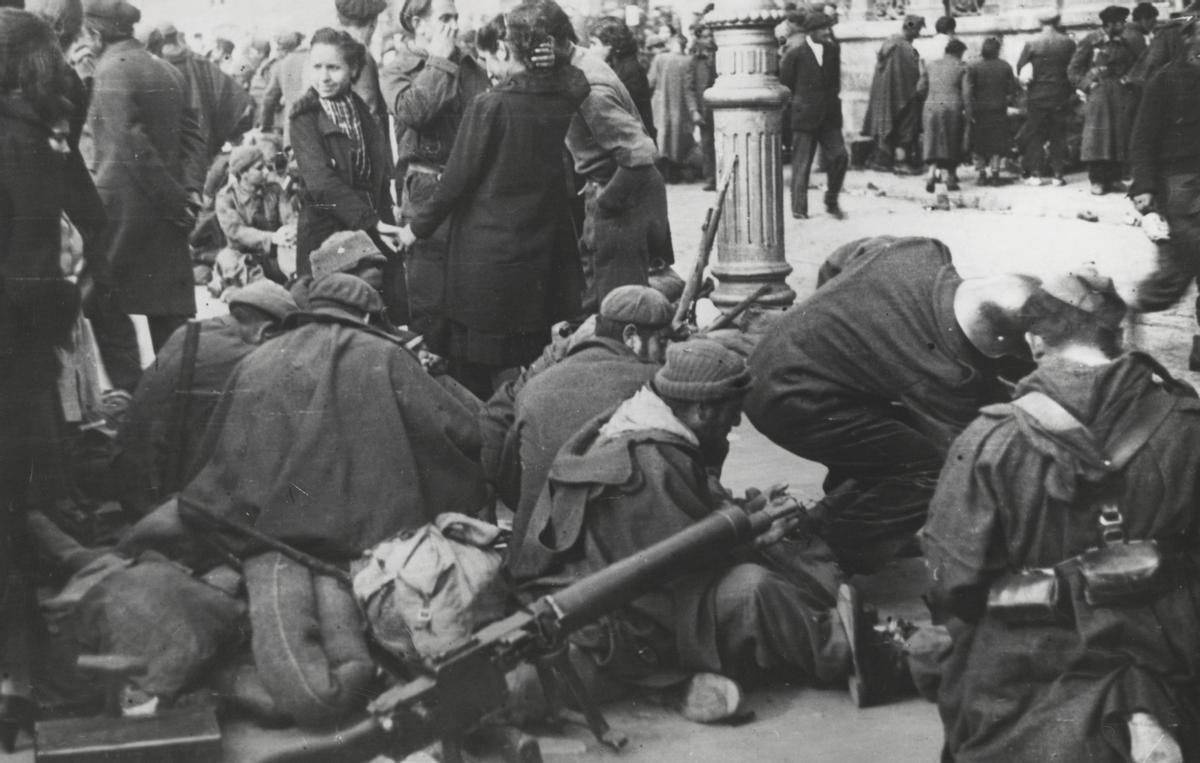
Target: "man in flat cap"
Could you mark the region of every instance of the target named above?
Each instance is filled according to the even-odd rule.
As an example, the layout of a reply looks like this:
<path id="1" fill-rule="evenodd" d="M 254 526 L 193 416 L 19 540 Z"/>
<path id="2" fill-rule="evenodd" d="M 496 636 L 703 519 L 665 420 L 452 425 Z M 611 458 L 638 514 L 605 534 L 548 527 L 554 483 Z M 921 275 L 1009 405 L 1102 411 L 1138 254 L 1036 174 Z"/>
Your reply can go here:
<path id="1" fill-rule="evenodd" d="M 1045 164 L 1045 147 L 1049 142 L 1049 164 L 1053 184 L 1060 186 L 1065 185 L 1067 127 L 1074 98 L 1074 89 L 1068 76 L 1068 68 L 1076 48 L 1074 40 L 1059 29 L 1060 15 L 1055 12 L 1043 14 L 1039 19 L 1042 31 L 1025 44 L 1018 59 L 1016 70 L 1017 75 L 1027 65 L 1032 67 L 1026 98 L 1027 118 L 1024 130 L 1024 145 L 1022 151 L 1022 165 L 1027 185 L 1041 185 Z"/>
<path id="2" fill-rule="evenodd" d="M 1100 12 L 1101 28 L 1087 35 L 1079 44 L 1073 56 L 1068 70 L 1072 83 L 1085 100 L 1083 138 L 1081 146 L 1081 160 L 1087 164 L 1092 195 L 1125 191 L 1120 179 L 1127 158 L 1134 96 L 1128 78 L 1136 61 L 1134 52 L 1123 34 L 1129 9 L 1118 6 L 1109 6 Z"/>
<path id="3" fill-rule="evenodd" d="M 796 455 L 828 466 L 824 498 L 809 511 L 820 533 L 848 572 L 873 572 L 916 545 L 914 536 L 925 520 L 935 482 L 951 440 L 973 420 L 980 406 L 1009 399 L 1000 375 L 1012 376 L 1009 363 L 1017 364 L 1017 375 L 1029 371 L 1028 352 L 1021 335 L 1018 312 L 1037 280 L 1016 274 L 964 279 L 957 273 L 946 245 L 935 239 L 878 237 L 851 242 L 832 254 L 822 275 L 830 280 L 789 311 L 763 338 L 749 360 L 756 382 L 746 402 L 746 412 L 755 427 L 777 444 Z"/>
<path id="4" fill-rule="evenodd" d="M 1200 402 L 1188 385 L 1176 383 L 1156 362 L 1141 353 L 1121 354 L 1121 322 L 1126 309 L 1109 280 L 1087 267 L 1046 280 L 1022 309 L 1038 370 L 1020 381 L 1012 403 L 987 407 L 952 445 L 921 537 L 933 584 L 931 607 L 946 619 L 954 644 L 943 664 L 939 703 L 945 728 L 945 758 L 955 760 L 1187 761 L 1200 757 L 1200 578 L 1194 539 L 1200 537 Z M 1138 553 L 1147 566 L 1125 564 L 1124 569 L 1157 570 L 1139 581 L 1131 575 L 1122 576 L 1118 557 L 1131 563 Z M 1116 574 L 1124 596 L 1113 596 L 1096 573 Z M 1024 603 L 1021 612 L 1004 603 Z"/>
<path id="5" fill-rule="evenodd" d="M 88 118 L 94 145 L 93 173 L 109 222 L 98 248 L 107 261 L 113 282 L 98 285 L 97 299 L 113 300 L 118 319 L 94 324 L 105 364 L 117 387 L 132 390 L 140 374 L 135 333 L 125 314 L 147 315 L 153 344 L 156 350 L 195 312 L 194 282 L 187 239 L 195 220 L 207 157 L 195 112 L 188 104 L 187 82 L 175 68 L 149 54 L 133 36 L 133 27 L 141 17 L 138 9 L 123 0 L 88 0 L 84 4 L 84 32 L 99 54 Z"/>
<path id="6" fill-rule="evenodd" d="M 661 293 L 649 286 L 627 285 L 615 289 L 603 300 L 593 336 L 573 344 L 561 361 L 530 379 L 517 394 L 514 407 L 514 419 L 501 452 L 499 473 L 495 476 L 501 498 L 515 510 L 511 553 L 515 553 L 523 540 L 530 516 L 545 483 L 552 462 L 562 445 L 592 418 L 631 396 L 649 381 L 662 364 L 673 313 L 671 305 Z"/>
<path id="7" fill-rule="evenodd" d="M 916 147 L 921 115 L 921 101 L 917 91 L 921 70 L 920 55 L 912 44 L 920 35 L 925 23 L 924 17 L 910 14 L 903 21 L 901 32 L 884 42 L 878 51 L 867 111 L 862 132 L 876 141 L 874 168 L 884 171 L 918 171 Z"/>
<path id="8" fill-rule="evenodd" d="M 792 132 L 792 158 L 791 209 L 793 217 L 800 219 L 808 217 L 808 190 L 811 165 L 819 147 L 823 152 L 828 183 L 824 201 L 827 213 L 838 219 L 844 217 L 839 204 L 839 197 L 849 161 L 842 130 L 843 126 L 840 96 L 841 80 L 840 46 L 832 36 L 833 19 L 818 10 L 806 16 L 804 22 L 805 35 L 783 55 L 780 64 L 780 82 L 792 91 L 790 107 L 790 128 Z"/>
<path id="9" fill-rule="evenodd" d="M 141 516 L 184 485 L 184 474 L 191 465 L 209 419 L 236 364 L 259 345 L 278 334 L 285 319 L 299 308 L 284 287 L 264 279 L 232 291 L 228 299 L 230 314 L 189 323 L 172 335 L 142 376 L 115 441 L 113 467 L 118 476 L 125 510 Z M 187 386 L 181 398 L 181 385 Z"/>
<path id="10" fill-rule="evenodd" d="M 703 452 L 719 449 L 740 419 L 742 400 L 751 385 L 750 372 L 739 355 L 710 340 L 694 339 L 669 346 L 665 365 L 635 395 L 587 423 L 558 452 L 532 516 L 525 542 L 507 561 L 514 577 L 528 596 L 549 594 L 687 527 L 734 501 L 707 473 Z M 824 546 L 817 540 L 780 541 L 793 523 L 780 519 L 752 550 L 657 588 L 572 637 L 575 644 L 600 661 L 603 674 L 610 679 L 644 685 L 682 684 L 681 711 L 692 721 L 711 722 L 737 715 L 742 690 L 735 680 L 752 680 L 783 673 L 820 684 L 845 679 L 852 669 L 851 640 L 842 620 L 855 621 L 853 613 L 838 614 L 838 596 L 853 604 L 853 592 L 839 590 L 841 576 Z M 774 490 L 757 503 L 795 501 L 782 490 Z"/>

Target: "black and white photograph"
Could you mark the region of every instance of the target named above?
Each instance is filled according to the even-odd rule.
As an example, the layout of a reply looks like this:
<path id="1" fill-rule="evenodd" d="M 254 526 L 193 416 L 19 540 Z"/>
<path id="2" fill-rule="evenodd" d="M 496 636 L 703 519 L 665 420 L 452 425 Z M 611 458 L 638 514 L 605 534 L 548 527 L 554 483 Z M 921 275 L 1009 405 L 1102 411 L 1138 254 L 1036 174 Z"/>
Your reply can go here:
<path id="1" fill-rule="evenodd" d="M 0 0 L 0 763 L 1196 763 L 1200 749 L 1200 0 L 433 0 Z"/>

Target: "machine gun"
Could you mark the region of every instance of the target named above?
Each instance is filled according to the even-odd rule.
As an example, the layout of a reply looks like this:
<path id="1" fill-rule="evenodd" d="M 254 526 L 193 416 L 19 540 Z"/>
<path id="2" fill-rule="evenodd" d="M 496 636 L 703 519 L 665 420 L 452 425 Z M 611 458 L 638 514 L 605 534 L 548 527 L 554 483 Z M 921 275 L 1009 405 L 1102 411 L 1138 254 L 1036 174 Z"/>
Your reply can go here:
<path id="1" fill-rule="evenodd" d="M 548 693 L 552 691 L 551 674 L 573 698 L 598 741 L 618 751 L 626 739 L 609 728 L 567 660 L 567 637 L 577 629 L 630 602 L 650 588 L 697 569 L 765 533 L 776 520 L 802 513 L 802 508 L 793 500 L 749 513 L 737 506 L 728 506 L 668 538 L 552 594 L 541 597 L 530 606 L 478 631 L 468 640 L 431 661 L 426 673 L 384 692 L 367 706 L 371 717 L 337 733 L 337 746 L 310 746 L 303 760 L 365 760 L 385 751 L 394 754 L 418 750 L 441 738 L 446 763 L 461 759 L 461 742 L 465 733 L 506 707 L 506 673 L 524 661 L 535 663 Z M 297 755 L 290 754 L 264 760 L 296 763 Z"/>

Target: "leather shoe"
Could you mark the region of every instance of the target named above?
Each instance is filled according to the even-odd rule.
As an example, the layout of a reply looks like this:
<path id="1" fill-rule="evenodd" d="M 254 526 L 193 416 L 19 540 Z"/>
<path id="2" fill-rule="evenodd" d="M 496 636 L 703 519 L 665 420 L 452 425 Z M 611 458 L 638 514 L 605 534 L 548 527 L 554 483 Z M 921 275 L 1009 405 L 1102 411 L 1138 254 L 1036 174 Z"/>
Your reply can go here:
<path id="1" fill-rule="evenodd" d="M 838 220 L 842 220 L 846 219 L 846 214 L 837 203 L 827 203 L 825 206 L 826 211 L 830 217 Z"/>

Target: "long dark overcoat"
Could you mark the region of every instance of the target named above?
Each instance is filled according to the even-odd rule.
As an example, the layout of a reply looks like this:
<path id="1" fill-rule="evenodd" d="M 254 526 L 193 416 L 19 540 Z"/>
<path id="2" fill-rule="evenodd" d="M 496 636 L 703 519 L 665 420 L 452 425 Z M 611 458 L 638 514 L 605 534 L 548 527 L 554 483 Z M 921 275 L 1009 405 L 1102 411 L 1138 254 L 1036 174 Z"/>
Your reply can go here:
<path id="1" fill-rule="evenodd" d="M 1084 110 L 1084 124 L 1081 147 L 1081 160 L 1085 162 L 1097 161 L 1124 162 L 1128 155 L 1128 144 L 1132 127 L 1134 93 L 1125 80 L 1132 70 L 1136 59 L 1128 42 L 1123 38 L 1109 39 L 1102 30 L 1087 36 L 1077 47 L 1069 68 L 1069 75 L 1077 88 L 1087 94 Z"/>
<path id="2" fill-rule="evenodd" d="M 419 238 L 431 236 L 443 219 L 451 218 L 446 284 L 446 315 L 469 329 L 492 334 L 546 333 L 554 322 L 578 313 L 582 276 L 576 240 L 571 222 L 561 146 L 571 120 L 589 89 L 581 71 L 570 66 L 546 75 L 521 75 L 477 97 L 465 113 L 447 166 L 432 202 L 417 212 L 410 225 Z"/>
<path id="3" fill-rule="evenodd" d="M 385 136 L 364 102 L 355 94 L 350 95 L 357 109 L 371 167 L 369 184 L 361 188 L 353 182 L 352 141 L 323 110 L 315 91 L 310 89 L 294 106 L 290 122 L 290 136 L 303 183 L 297 235 L 297 272 L 302 275 L 310 274 L 309 256 L 329 235 L 340 231 L 373 229 L 379 222 L 394 223 L 390 185 L 392 173 Z"/>
<path id="4" fill-rule="evenodd" d="M 693 126 L 692 115 L 698 108 L 693 86 L 692 58 L 684 53 L 659 53 L 652 62 L 648 75 L 648 79 L 652 92 L 653 119 L 657 133 L 658 148 L 663 157 L 675 162 L 685 162 L 695 144 L 692 134 Z"/>
<path id="5" fill-rule="evenodd" d="M 140 43 L 132 39 L 115 42 L 102 53 L 96 67 L 89 121 L 94 139 L 93 175 L 110 223 L 100 248 L 109 263 L 120 307 L 126 313 L 153 315 L 192 315 L 195 311 L 193 275 L 187 240 L 189 225 L 178 222 L 186 212 L 189 188 L 186 169 L 201 163 L 205 145 L 194 114 L 186 105 L 184 77 L 172 65 L 149 54 Z"/>

